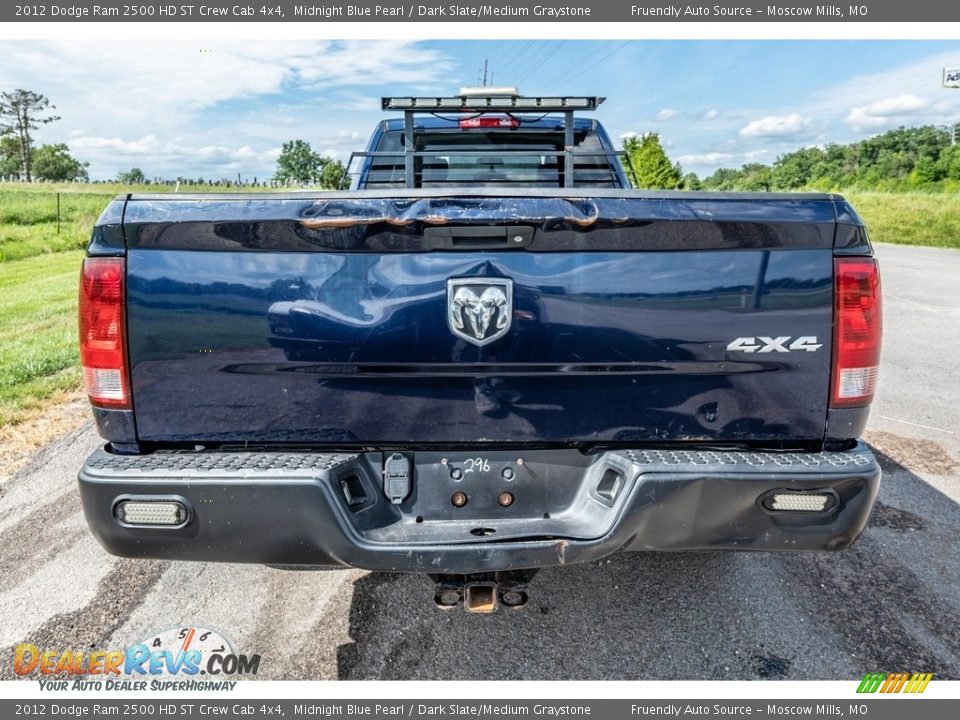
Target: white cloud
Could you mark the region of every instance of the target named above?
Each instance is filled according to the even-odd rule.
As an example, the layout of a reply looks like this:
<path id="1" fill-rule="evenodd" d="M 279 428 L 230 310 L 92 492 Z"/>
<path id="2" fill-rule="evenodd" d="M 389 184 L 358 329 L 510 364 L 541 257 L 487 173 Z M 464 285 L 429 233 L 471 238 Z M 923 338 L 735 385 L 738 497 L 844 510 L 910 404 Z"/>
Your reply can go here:
<path id="1" fill-rule="evenodd" d="M 731 162 L 738 157 L 735 153 L 715 152 L 708 152 L 699 154 L 695 153 L 682 155 L 676 159 L 682 166 L 714 166 Z"/>
<path id="2" fill-rule="evenodd" d="M 704 171 L 711 171 L 718 167 L 739 167 L 747 163 L 758 162 L 768 162 L 776 153 L 770 149 L 758 149 L 739 152 L 733 152 L 717 150 L 700 153 L 692 153 L 681 155 L 676 159 L 682 166 Z"/>
<path id="3" fill-rule="evenodd" d="M 940 87 L 942 67 L 956 63 L 956 52 L 926 56 L 879 72 L 864 74 L 821 85 L 820 89 L 799 95 L 788 104 L 761 103 L 751 107 L 702 107 L 688 111 L 676 121 L 678 141 L 675 159 L 688 168 L 705 175 L 721 167 L 737 167 L 750 162 L 771 163 L 777 156 L 814 144 L 822 146 L 836 142 L 845 143 L 899 125 L 946 125 L 960 121 L 960 91 L 947 91 Z"/>
<path id="4" fill-rule="evenodd" d="M 151 134 L 135 140 L 124 140 L 119 137 L 105 137 L 81 135 L 70 141 L 69 146 L 75 152 L 108 150 L 113 153 L 128 155 L 140 155 L 157 152 L 162 150 L 156 135 Z"/>
<path id="5" fill-rule="evenodd" d="M 160 142 L 156 135 L 150 135 L 130 140 L 117 137 L 83 136 L 72 139 L 69 144 L 72 152 L 91 161 L 92 165 L 122 169 L 138 165 L 150 176 L 207 176 L 239 171 L 245 174 L 263 177 L 271 175 L 281 149 L 275 148 L 259 151 L 248 144 L 233 146 L 220 144 L 196 146 L 177 142 Z M 103 176 L 111 177 L 116 175 L 116 170 Z"/>
<path id="6" fill-rule="evenodd" d="M 452 61 L 439 51 L 425 48 L 406 41 L 390 41 L 380 40 L 375 42 L 351 41 L 340 43 L 325 43 L 321 52 L 315 51 L 293 57 L 288 61 L 291 68 L 305 85 L 312 89 L 334 86 L 427 84 L 445 80 L 445 74 L 454 67 Z"/>
<path id="7" fill-rule="evenodd" d="M 955 62 L 955 52 L 924 57 L 884 71 L 859 75 L 822 88 L 796 106 L 754 108 L 750 114 L 743 115 L 738 111 L 709 109 L 699 117 L 703 120 L 714 119 L 700 149 L 695 146 L 678 159 L 686 165 L 699 166 L 710 171 L 721 165 L 735 166 L 754 161 L 770 162 L 778 155 L 812 143 L 823 146 L 832 142 L 849 142 L 861 136 L 901 125 L 948 125 L 960 119 L 960 92 L 943 90 L 940 86 L 942 68 Z M 743 118 L 738 127 L 730 127 L 731 138 L 716 137 L 738 117 Z"/>
<path id="8" fill-rule="evenodd" d="M 877 101 L 865 106 L 853 107 L 843 121 L 857 131 L 883 127 L 897 124 L 906 119 L 929 107 L 931 102 L 912 93 L 908 93 Z"/>
<path id="9" fill-rule="evenodd" d="M 668 121 L 677 117 L 682 114 L 680 110 L 668 108 L 666 108 L 657 113 L 655 120 L 659 122 L 663 122 Z"/>
<path id="10" fill-rule="evenodd" d="M 960 114 L 960 92 L 941 89 L 942 68 L 956 62 L 956 52 L 929 56 L 885 71 L 857 76 L 823 89 L 807 111 L 817 116 L 838 117 L 856 133 L 872 133 L 902 124 L 918 125 L 927 124 L 941 125 L 956 122 Z M 883 100 L 876 99 L 881 92 Z"/>
<path id="11" fill-rule="evenodd" d="M 416 42 L 291 40 L 247 42 L 216 41 L 200 43 L 187 41 L 151 42 L 120 41 L 110 42 L 7 41 L 0 56 L 0 77 L 12 87 L 28 87 L 50 98 L 62 120 L 38 131 L 38 142 L 57 142 L 66 139 L 79 159 L 90 161 L 93 178 L 108 178 L 129 167 L 134 156 L 148 174 L 170 171 L 176 174 L 215 173 L 220 166 L 263 174 L 273 163 L 264 163 L 267 151 L 292 138 L 306 139 L 316 148 L 333 144 L 338 154 L 358 149 L 363 141 L 349 122 L 362 122 L 364 131 L 371 129 L 376 121 L 361 117 L 361 111 L 379 114 L 379 105 L 371 86 L 390 85 L 412 92 L 414 88 L 447 82 L 457 65 L 447 53 Z M 351 130 L 346 136 L 337 136 L 345 127 Z"/>
<path id="12" fill-rule="evenodd" d="M 869 115 L 864 108 L 853 108 L 843 121 L 856 131 L 880 128 L 890 123 L 890 117 L 878 117 Z"/>
<path id="13" fill-rule="evenodd" d="M 773 115 L 749 122 L 746 126 L 740 129 L 739 134 L 744 137 L 759 138 L 795 136 L 807 133 L 809 121 L 796 112 L 783 116 L 777 116 Z"/>
<path id="14" fill-rule="evenodd" d="M 452 60 L 439 51 L 410 42 L 393 41 L 359 42 L 293 41 L 225 42 L 204 43 L 205 53 L 194 42 L 134 43 L 36 42 L 7 42 L 0 60 L 0 75 L 41 91 L 53 100 L 65 120 L 93 115 L 106 123 L 117 115 L 174 122 L 187 120 L 199 110 L 225 102 L 290 91 L 306 99 L 318 90 L 386 84 L 402 85 L 437 81 L 453 68 Z"/>
<path id="15" fill-rule="evenodd" d="M 334 159 L 345 163 L 349 159 L 350 153 L 339 148 L 333 147 L 327 147 L 316 150 L 320 155 Z"/>
<path id="16" fill-rule="evenodd" d="M 638 133 L 634 131 L 628 131 L 619 135 L 619 139 L 623 140 L 640 137 Z"/>
<path id="17" fill-rule="evenodd" d="M 884 116 L 895 116 L 909 114 L 928 106 L 928 102 L 914 94 L 904 94 L 896 97 L 888 98 L 874 103 L 866 108 L 868 114 Z"/>

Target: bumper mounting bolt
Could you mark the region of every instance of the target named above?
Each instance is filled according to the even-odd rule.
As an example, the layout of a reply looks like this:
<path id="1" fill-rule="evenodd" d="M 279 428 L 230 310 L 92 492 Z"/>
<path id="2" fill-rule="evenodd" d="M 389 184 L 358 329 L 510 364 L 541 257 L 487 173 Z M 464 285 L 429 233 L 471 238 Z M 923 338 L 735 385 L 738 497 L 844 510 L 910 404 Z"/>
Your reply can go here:
<path id="1" fill-rule="evenodd" d="M 451 589 L 445 589 L 439 595 L 438 600 L 438 604 L 445 607 L 451 607 L 458 604 L 460 601 L 460 594 L 457 590 Z"/>
<path id="2" fill-rule="evenodd" d="M 504 491 L 499 494 L 497 499 L 500 506 L 504 507 L 508 507 L 512 505 L 514 501 L 514 497 L 510 491 Z"/>
<path id="3" fill-rule="evenodd" d="M 460 508 L 464 507 L 467 503 L 468 499 L 466 494 L 462 491 L 458 491 L 452 494 L 451 501 L 454 507 Z"/>
<path id="4" fill-rule="evenodd" d="M 519 607 L 523 605 L 527 602 L 527 596 L 525 592 L 511 589 L 503 591 L 501 598 L 504 605 L 511 607 Z"/>

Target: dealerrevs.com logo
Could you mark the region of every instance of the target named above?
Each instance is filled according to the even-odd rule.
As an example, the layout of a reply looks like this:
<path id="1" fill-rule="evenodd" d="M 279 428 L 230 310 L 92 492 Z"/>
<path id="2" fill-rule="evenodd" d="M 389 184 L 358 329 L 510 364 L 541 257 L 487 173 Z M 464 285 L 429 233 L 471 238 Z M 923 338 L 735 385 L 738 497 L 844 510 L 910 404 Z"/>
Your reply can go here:
<path id="1" fill-rule="evenodd" d="M 232 690 L 237 681 L 233 678 L 256 676 L 262 656 L 237 654 L 229 642 L 217 631 L 196 627 L 179 627 L 164 631 L 123 649 L 85 651 L 72 649 L 43 649 L 29 643 L 17 644 L 14 654 L 14 671 L 18 677 L 38 679 L 42 690 Z"/>

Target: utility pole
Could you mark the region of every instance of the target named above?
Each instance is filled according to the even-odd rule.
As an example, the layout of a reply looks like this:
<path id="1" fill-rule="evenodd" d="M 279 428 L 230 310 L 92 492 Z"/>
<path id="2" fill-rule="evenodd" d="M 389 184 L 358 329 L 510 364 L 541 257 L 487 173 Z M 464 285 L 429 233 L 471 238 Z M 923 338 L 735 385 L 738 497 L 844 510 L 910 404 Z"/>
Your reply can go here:
<path id="1" fill-rule="evenodd" d="M 488 61 L 486 58 L 484 61 L 482 86 L 485 87 L 488 85 Z"/>

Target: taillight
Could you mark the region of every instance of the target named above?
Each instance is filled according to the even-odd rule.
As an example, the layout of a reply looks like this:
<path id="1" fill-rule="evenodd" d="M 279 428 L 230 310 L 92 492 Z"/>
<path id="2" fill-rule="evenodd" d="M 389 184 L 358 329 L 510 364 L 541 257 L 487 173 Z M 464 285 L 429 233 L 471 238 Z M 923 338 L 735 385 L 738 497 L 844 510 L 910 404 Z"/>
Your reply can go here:
<path id="1" fill-rule="evenodd" d="M 80 357 L 87 393 L 91 404 L 112 408 L 130 408 L 130 396 L 125 354 L 125 333 L 124 300 L 125 264 L 123 258 L 88 258 L 84 260 L 80 282 L 79 307 Z"/>
<path id="2" fill-rule="evenodd" d="M 835 263 L 835 294 L 833 387 L 831 404 L 835 407 L 864 405 L 871 402 L 876 387 L 881 345 L 882 323 L 882 309 L 879 272 L 874 258 L 836 258 Z"/>
<path id="3" fill-rule="evenodd" d="M 483 116 L 463 119 L 459 120 L 459 128 L 464 129 L 487 128 L 518 128 L 521 122 L 517 119 L 512 117 L 492 117 Z"/>

